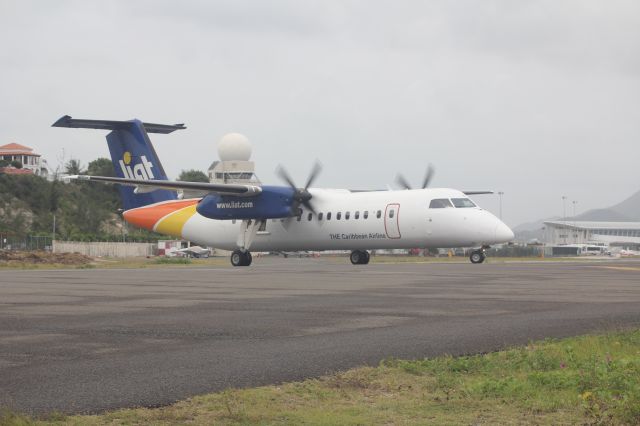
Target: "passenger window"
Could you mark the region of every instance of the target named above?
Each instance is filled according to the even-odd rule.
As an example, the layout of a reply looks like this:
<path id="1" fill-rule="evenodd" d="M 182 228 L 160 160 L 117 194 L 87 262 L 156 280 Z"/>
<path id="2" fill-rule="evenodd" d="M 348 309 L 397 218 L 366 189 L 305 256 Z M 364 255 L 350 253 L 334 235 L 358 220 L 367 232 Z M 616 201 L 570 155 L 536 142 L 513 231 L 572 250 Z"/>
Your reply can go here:
<path id="1" fill-rule="evenodd" d="M 262 220 L 261 222 L 260 220 L 260 225 L 258 231 L 259 232 L 265 232 L 266 230 L 266 225 L 267 221 L 266 220 Z"/>
<path id="2" fill-rule="evenodd" d="M 326 216 L 326 220 L 331 220 L 331 212 L 328 212 Z"/>
<path id="3" fill-rule="evenodd" d="M 232 219 L 232 224 L 235 224 L 236 223 L 236 219 Z"/>
<path id="4" fill-rule="evenodd" d="M 447 199 L 432 199 L 429 205 L 429 208 L 452 208 L 453 206 L 449 200 Z"/>
<path id="5" fill-rule="evenodd" d="M 381 210 L 378 210 L 376 214 L 377 219 L 378 218 L 381 218 Z"/>
<path id="6" fill-rule="evenodd" d="M 452 198 L 451 200 L 456 208 L 467 208 L 476 207 L 476 206 L 470 199 L 466 198 Z"/>
<path id="7" fill-rule="evenodd" d="M 349 220 L 350 216 L 350 212 L 346 211 L 348 212 L 345 212 L 345 220 Z"/>
<path id="8" fill-rule="evenodd" d="M 339 220 L 341 219 L 341 214 L 342 216 L 341 212 L 338 212 L 336 216 L 336 219 Z"/>
<path id="9" fill-rule="evenodd" d="M 361 212 L 357 211 L 355 213 L 354 219 L 359 219 L 359 213 Z"/>
<path id="10" fill-rule="evenodd" d="M 364 219 L 368 219 L 368 211 L 364 211 L 363 216 Z"/>
<path id="11" fill-rule="evenodd" d="M 319 213 L 318 214 L 318 220 L 321 221 L 322 221 L 323 217 L 323 213 L 321 212 Z"/>
<path id="12" fill-rule="evenodd" d="M 308 221 L 311 221 L 312 219 L 313 214 L 311 213 L 312 212 L 308 213 Z"/>
<path id="13" fill-rule="evenodd" d="M 389 212 L 389 218 L 393 218 L 395 213 L 395 210 L 393 209 L 392 208 Z"/>

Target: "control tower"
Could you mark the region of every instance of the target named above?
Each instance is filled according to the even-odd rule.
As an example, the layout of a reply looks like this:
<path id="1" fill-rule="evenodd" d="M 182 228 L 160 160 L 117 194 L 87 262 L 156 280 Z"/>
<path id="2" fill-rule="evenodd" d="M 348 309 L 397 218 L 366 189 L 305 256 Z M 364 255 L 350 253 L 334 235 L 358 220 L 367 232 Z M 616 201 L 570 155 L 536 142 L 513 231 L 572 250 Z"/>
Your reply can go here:
<path id="1" fill-rule="evenodd" d="M 247 137 L 238 133 L 228 133 L 223 136 L 218 143 L 218 152 L 220 160 L 212 163 L 208 170 L 208 176 L 211 183 L 260 183 L 255 174 L 255 163 L 250 160 L 252 152 L 252 147 Z"/>

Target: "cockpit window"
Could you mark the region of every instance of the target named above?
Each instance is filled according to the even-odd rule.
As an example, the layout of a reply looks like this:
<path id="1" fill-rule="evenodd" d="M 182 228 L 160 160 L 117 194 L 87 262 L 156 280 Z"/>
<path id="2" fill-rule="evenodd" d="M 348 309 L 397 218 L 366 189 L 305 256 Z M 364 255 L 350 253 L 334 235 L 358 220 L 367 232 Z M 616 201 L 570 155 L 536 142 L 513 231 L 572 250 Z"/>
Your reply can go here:
<path id="1" fill-rule="evenodd" d="M 430 203 L 429 208 L 452 208 L 453 206 L 449 200 L 450 199 L 432 199 Z"/>
<path id="2" fill-rule="evenodd" d="M 452 198 L 451 200 L 456 208 L 465 208 L 476 207 L 476 206 L 470 199 L 466 198 Z"/>

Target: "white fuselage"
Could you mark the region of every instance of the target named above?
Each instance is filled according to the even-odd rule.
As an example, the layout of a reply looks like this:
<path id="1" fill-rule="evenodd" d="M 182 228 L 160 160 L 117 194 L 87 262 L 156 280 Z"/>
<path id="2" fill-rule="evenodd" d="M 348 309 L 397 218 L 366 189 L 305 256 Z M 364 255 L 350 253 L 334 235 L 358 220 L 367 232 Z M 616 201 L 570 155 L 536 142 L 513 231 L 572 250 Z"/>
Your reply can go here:
<path id="1" fill-rule="evenodd" d="M 258 231 L 249 250 L 257 251 L 340 250 L 411 248 L 479 247 L 511 241 L 514 235 L 508 227 L 491 213 L 478 207 L 446 208 L 430 208 L 430 200 L 469 198 L 460 191 L 451 189 L 430 189 L 363 192 L 352 192 L 345 190 L 310 189 L 315 215 L 304 209 L 300 217 L 267 220 L 264 229 Z M 200 244 L 222 249 L 231 250 L 238 248 L 238 236 L 241 231 L 241 221 L 208 219 L 196 213 L 182 227 L 182 237 Z"/>

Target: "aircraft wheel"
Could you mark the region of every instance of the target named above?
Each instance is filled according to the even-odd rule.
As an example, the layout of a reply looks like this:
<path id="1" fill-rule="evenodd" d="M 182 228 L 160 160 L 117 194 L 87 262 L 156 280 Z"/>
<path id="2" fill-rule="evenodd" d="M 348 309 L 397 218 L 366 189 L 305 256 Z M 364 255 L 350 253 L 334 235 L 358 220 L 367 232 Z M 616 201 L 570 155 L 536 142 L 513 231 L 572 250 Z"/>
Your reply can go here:
<path id="1" fill-rule="evenodd" d="M 232 254 L 230 259 L 233 266 L 249 266 L 252 261 L 252 257 L 249 251 L 244 252 L 240 250 L 234 250 Z"/>
<path id="2" fill-rule="evenodd" d="M 470 261 L 474 264 L 476 264 L 483 263 L 486 257 L 483 250 L 475 250 L 471 252 L 470 257 Z"/>
<path id="3" fill-rule="evenodd" d="M 369 254 L 365 251 L 355 250 L 353 251 L 352 251 L 350 255 L 350 259 L 351 263 L 355 265 L 358 264 L 367 264 L 369 260 Z"/>

